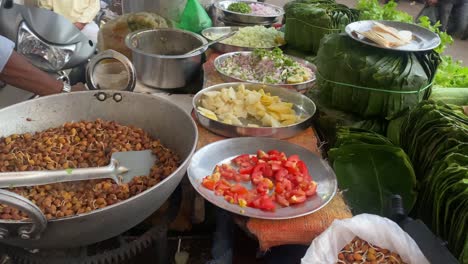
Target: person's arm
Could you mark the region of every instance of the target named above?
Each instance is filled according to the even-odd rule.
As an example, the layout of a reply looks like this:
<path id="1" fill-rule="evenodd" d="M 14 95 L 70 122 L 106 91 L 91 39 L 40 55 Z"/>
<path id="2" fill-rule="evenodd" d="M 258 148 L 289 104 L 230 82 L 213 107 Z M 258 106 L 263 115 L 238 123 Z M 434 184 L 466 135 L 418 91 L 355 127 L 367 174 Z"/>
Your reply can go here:
<path id="1" fill-rule="evenodd" d="M 43 96 L 62 92 L 63 86 L 63 82 L 55 79 L 48 74 L 40 70 L 28 62 L 25 57 L 13 51 L 8 61 L 0 75 L 0 80 L 1 80 L 11 85 L 31 92 Z"/>

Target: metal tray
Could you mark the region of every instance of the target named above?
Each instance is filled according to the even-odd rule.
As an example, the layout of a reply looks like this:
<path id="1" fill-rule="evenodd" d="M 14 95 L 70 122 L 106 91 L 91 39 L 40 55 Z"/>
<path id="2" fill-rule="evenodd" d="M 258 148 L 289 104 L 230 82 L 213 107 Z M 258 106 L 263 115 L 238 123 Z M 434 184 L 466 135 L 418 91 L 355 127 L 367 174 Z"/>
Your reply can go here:
<path id="1" fill-rule="evenodd" d="M 218 51 L 224 53 L 234 52 L 239 51 L 252 51 L 256 48 L 250 47 L 245 47 L 227 44 L 225 44 L 221 42 L 214 44 L 211 46 Z M 211 27 L 205 29 L 201 32 L 202 36 L 209 40 L 213 40 L 213 39 L 209 37 L 209 34 L 215 33 L 216 34 L 222 34 L 224 35 L 229 33 L 235 30 L 237 30 L 241 27 Z M 272 49 L 276 47 L 282 47 L 285 45 L 277 45 L 279 46 L 275 46 L 264 48 L 262 49 Z"/>
<path id="2" fill-rule="evenodd" d="M 411 52 L 432 50 L 440 45 L 441 41 L 439 36 L 435 33 L 427 29 L 420 26 L 414 24 L 392 21 L 365 20 L 363 21 L 359 21 L 348 24 L 345 29 L 346 33 L 352 38 L 362 43 L 376 47 L 384 49 L 403 51 L 407 51 Z M 402 46 L 396 47 L 383 47 L 375 43 L 361 35 L 355 32 L 356 31 L 364 32 L 370 30 L 374 26 L 374 22 L 378 22 L 384 25 L 392 27 L 400 31 L 404 30 L 412 32 L 413 36 L 413 40 L 408 44 Z"/>
<path id="3" fill-rule="evenodd" d="M 226 20 L 231 21 L 244 23 L 251 24 L 260 24 L 271 23 L 275 21 L 279 20 L 279 18 L 285 14 L 283 8 L 273 5 L 260 2 L 252 1 L 240 1 L 226 0 L 224 1 L 215 2 L 214 7 L 221 10 Z M 267 6 L 274 9 L 277 13 L 276 15 L 264 16 L 250 14 L 246 14 L 234 12 L 228 10 L 229 5 L 237 2 L 243 2 L 247 4 L 251 4 L 253 3 L 261 5 Z"/>
<path id="4" fill-rule="evenodd" d="M 311 124 L 312 118 L 316 111 L 316 107 L 313 101 L 307 97 L 297 92 L 292 91 L 279 87 L 255 84 L 238 82 L 236 83 L 226 83 L 216 85 L 203 89 L 194 96 L 193 101 L 194 113 L 200 124 L 209 130 L 217 134 L 227 137 L 244 137 L 248 136 L 265 137 L 270 137 L 282 139 L 292 137 L 308 128 Z M 206 117 L 200 113 L 197 109 L 200 104 L 204 94 L 209 91 L 215 91 L 230 87 L 237 88 L 240 84 L 244 84 L 246 89 L 253 90 L 263 89 L 265 92 L 270 93 L 275 96 L 279 96 L 283 101 L 293 103 L 295 112 L 306 116 L 308 117 L 300 122 L 293 125 L 273 128 L 274 127 L 253 127 L 229 125 Z"/>
<path id="5" fill-rule="evenodd" d="M 276 220 L 294 218 L 310 214 L 317 211 L 323 207 L 333 198 L 336 193 L 337 187 L 337 180 L 333 171 L 326 161 L 322 159 L 314 153 L 298 145 L 284 141 L 274 139 L 249 137 L 251 138 L 236 138 L 223 140 L 207 145 L 194 154 L 187 172 L 190 181 L 196 190 L 207 200 L 217 206 L 230 212 L 249 217 Z M 250 153 L 254 154 L 260 149 L 268 151 L 274 149 L 284 152 L 288 155 L 298 154 L 308 167 L 313 178 L 318 184 L 317 195 L 308 198 L 306 202 L 302 204 L 286 207 L 277 206 L 276 211 L 272 212 L 267 212 L 257 209 L 248 207 L 242 208 L 238 205 L 232 204 L 224 200 L 223 196 L 216 196 L 213 191 L 205 188 L 201 185 L 202 179 L 212 173 L 216 165 L 228 162 L 237 155 Z M 249 184 L 244 185 L 250 188 Z"/>
<path id="6" fill-rule="evenodd" d="M 217 57 L 214 61 L 214 66 L 217 72 L 222 76 L 225 81 L 230 82 L 246 82 L 250 83 L 261 84 L 280 87 L 291 89 L 298 91 L 306 90 L 310 88 L 314 85 L 316 77 L 315 78 L 316 67 L 315 65 L 305 60 L 292 56 L 287 55 L 287 56 L 311 69 L 314 74 L 311 79 L 305 82 L 294 84 L 268 84 L 240 79 L 224 74 L 220 69 L 222 62 L 227 58 L 234 55 L 241 54 L 247 55 L 252 53 L 249 51 L 243 51 L 241 52 L 234 52 L 223 54 Z"/>

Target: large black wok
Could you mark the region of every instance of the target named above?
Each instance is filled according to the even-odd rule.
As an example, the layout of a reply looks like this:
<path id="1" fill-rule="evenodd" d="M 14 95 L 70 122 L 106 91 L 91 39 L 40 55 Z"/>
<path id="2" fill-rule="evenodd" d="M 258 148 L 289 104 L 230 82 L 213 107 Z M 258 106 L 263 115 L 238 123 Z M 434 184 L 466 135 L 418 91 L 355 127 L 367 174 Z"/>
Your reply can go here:
<path id="1" fill-rule="evenodd" d="M 31 220 L 27 222 L 0 220 L 0 243 L 4 243 L 29 248 L 67 248 L 81 246 L 104 240 L 119 234 L 131 228 L 142 221 L 160 207 L 175 189 L 184 175 L 190 159 L 195 149 L 198 135 L 196 126 L 190 115 L 176 105 L 161 97 L 127 92 L 107 91 L 106 93 L 93 91 L 82 92 L 50 96 L 17 104 L 0 110 L 0 137 L 15 134 L 40 131 L 72 121 L 104 119 L 102 120 L 113 120 L 125 125 L 133 125 L 143 129 L 155 138 L 159 138 L 164 145 L 173 150 L 181 157 L 182 163 L 176 171 L 157 185 L 125 201 L 91 212 L 67 218 L 46 221 L 44 216 L 38 208 L 26 199 L 5 190 L 0 190 L 0 202 L 16 206 L 29 214 Z"/>

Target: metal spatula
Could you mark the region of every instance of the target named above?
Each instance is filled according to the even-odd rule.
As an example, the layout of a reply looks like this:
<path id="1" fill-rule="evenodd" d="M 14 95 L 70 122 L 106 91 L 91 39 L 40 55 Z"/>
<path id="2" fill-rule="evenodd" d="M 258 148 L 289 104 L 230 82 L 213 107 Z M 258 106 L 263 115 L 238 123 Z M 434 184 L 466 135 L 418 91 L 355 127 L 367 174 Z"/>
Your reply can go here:
<path id="1" fill-rule="evenodd" d="M 103 167 L 72 169 L 52 171 L 48 170 L 40 171 L 32 171 L 12 172 L 0 173 L 0 188 L 8 188 L 26 186 L 31 186 L 63 182 L 98 179 L 111 179 L 117 183 L 128 183 L 136 176 L 140 176 L 149 175 L 151 167 L 155 164 L 156 157 L 152 154 L 151 150 L 138 151 L 118 152 L 112 154 L 110 165 Z"/>

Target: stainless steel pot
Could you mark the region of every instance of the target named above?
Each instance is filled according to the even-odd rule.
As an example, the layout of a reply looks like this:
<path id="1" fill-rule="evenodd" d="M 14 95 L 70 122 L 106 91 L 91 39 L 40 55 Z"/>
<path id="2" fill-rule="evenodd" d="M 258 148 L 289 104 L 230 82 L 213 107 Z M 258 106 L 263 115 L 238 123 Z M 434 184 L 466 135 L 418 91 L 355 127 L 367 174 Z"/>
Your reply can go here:
<path id="1" fill-rule="evenodd" d="M 183 87 L 197 75 L 201 69 L 202 55 L 207 48 L 201 50 L 184 56 L 184 54 L 207 43 L 207 40 L 200 35 L 187 31 L 175 29 L 154 29 L 152 30 L 144 30 L 131 33 L 126 37 L 125 42 L 127 46 L 132 50 L 132 58 L 136 71 L 138 79 L 144 84 L 152 87 L 165 89 L 178 88 Z"/>
<path id="2" fill-rule="evenodd" d="M 6 203 L 17 207 L 29 214 L 31 221 L 14 221 L 0 220 L 0 243 L 4 243 L 29 248 L 67 248 L 87 245 L 113 237 L 137 225 L 161 206 L 175 189 L 184 175 L 191 157 L 195 149 L 198 137 L 196 125 L 190 115 L 173 103 L 161 97 L 150 95 L 119 91 L 87 91 L 67 94 L 54 95 L 20 103 L 0 110 L 0 136 L 40 131 L 72 121 L 101 119 L 117 121 L 122 124 L 131 125 L 142 128 L 152 136 L 160 139 L 163 144 L 180 155 L 182 163 L 178 169 L 160 183 L 144 192 L 122 202 L 84 214 L 71 217 L 46 221 L 44 216 L 36 206 L 28 200 L 5 190 L 0 190 L 0 203 Z"/>

